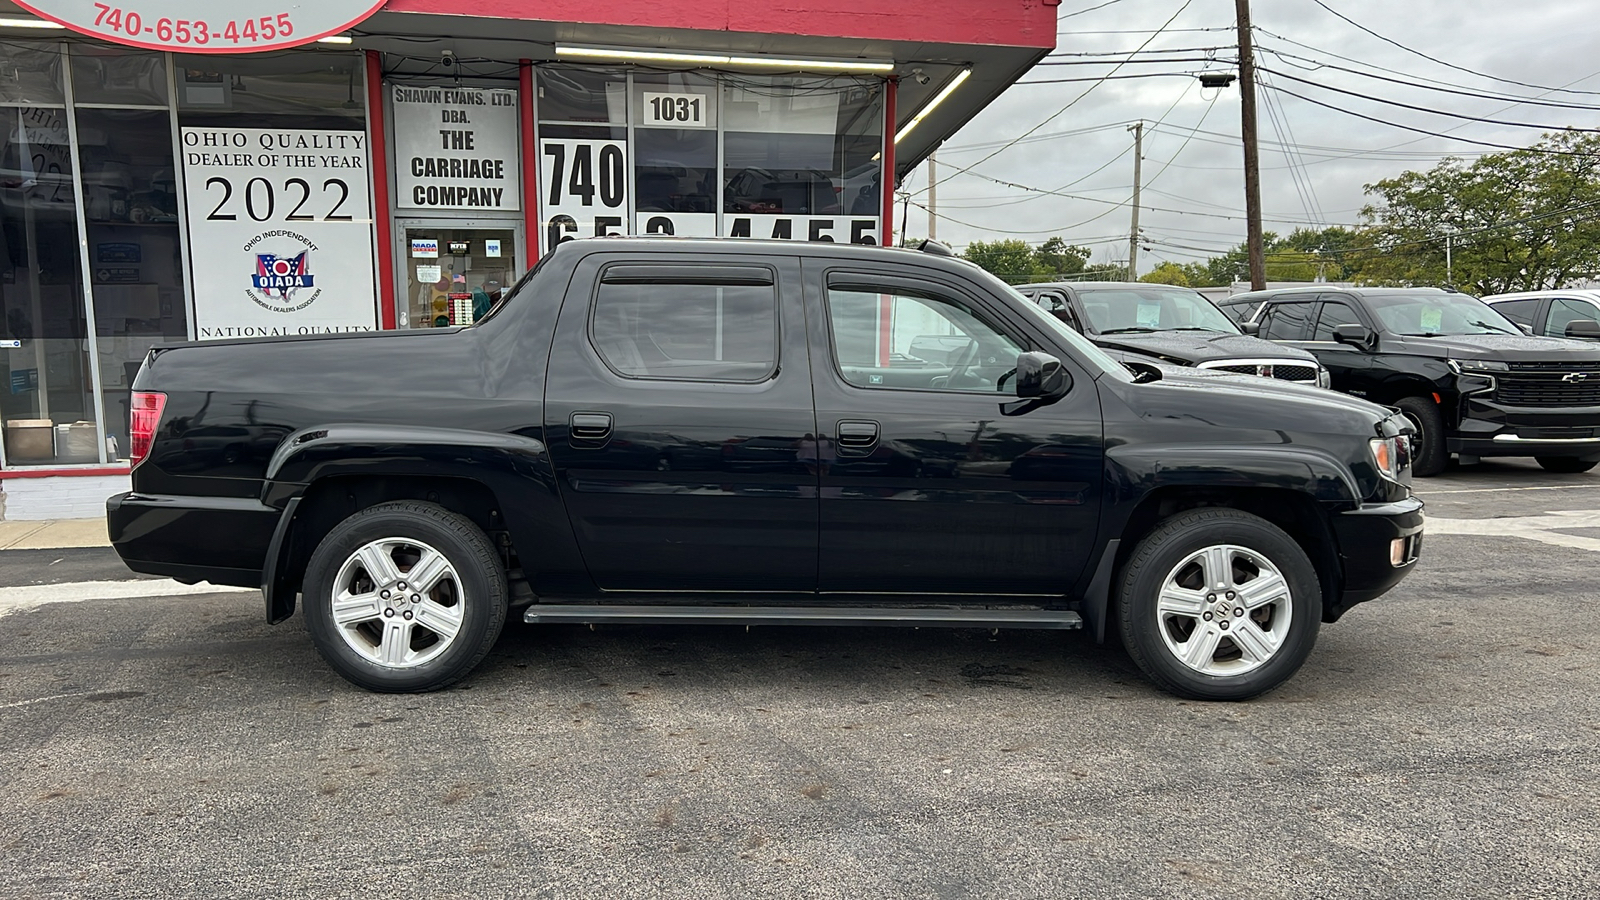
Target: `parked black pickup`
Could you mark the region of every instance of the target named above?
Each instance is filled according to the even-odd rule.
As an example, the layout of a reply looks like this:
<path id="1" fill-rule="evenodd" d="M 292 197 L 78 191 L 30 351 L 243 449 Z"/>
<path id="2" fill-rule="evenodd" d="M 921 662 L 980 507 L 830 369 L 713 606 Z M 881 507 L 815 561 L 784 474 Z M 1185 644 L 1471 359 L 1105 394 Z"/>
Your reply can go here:
<path id="1" fill-rule="evenodd" d="M 1434 288 L 1329 288 L 1316 286 L 1237 294 L 1222 302 L 1221 309 L 1273 341 L 1311 351 L 1331 373 L 1332 388 L 1400 409 L 1416 427 L 1415 474 L 1422 477 L 1443 471 L 1453 453 L 1466 463 L 1493 456 L 1533 456 L 1545 470 L 1580 474 L 1600 463 L 1600 348 L 1583 341 L 1528 335 L 1490 306 L 1466 294 Z"/>
<path id="2" fill-rule="evenodd" d="M 1161 686 L 1191 698 L 1244 699 L 1283 683 L 1308 656 L 1320 625 L 1397 585 L 1418 556 L 1423 506 L 1410 492 L 1408 422 L 1390 410 L 1323 390 L 1253 378 L 1182 378 L 1148 366 L 1136 377 L 1078 334 L 972 264 L 915 251 L 835 245 L 645 238 L 562 243 L 473 327 L 355 336 L 219 341 L 151 351 L 133 385 L 134 490 L 108 502 L 114 546 L 135 571 L 263 589 L 270 621 L 288 619 L 300 597 L 316 647 L 345 678 L 377 691 L 433 690 L 465 676 L 486 654 L 512 607 L 528 622 L 712 622 L 1058 628 L 1117 629 L 1136 662 Z"/>

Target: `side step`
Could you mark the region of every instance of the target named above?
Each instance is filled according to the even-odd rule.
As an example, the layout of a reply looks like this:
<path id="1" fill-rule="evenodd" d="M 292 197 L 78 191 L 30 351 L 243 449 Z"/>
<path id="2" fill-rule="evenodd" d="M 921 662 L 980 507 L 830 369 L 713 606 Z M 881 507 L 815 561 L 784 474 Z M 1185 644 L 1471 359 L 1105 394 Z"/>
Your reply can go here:
<path id="1" fill-rule="evenodd" d="M 1048 629 L 1080 629 L 1084 622 L 1076 611 L 1036 609 L 932 608 L 891 607 L 887 608 L 833 607 L 618 605 L 534 604 L 526 609 L 523 620 L 528 623 L 558 623 L 573 624 L 628 623 L 894 626 L 927 627 Z"/>

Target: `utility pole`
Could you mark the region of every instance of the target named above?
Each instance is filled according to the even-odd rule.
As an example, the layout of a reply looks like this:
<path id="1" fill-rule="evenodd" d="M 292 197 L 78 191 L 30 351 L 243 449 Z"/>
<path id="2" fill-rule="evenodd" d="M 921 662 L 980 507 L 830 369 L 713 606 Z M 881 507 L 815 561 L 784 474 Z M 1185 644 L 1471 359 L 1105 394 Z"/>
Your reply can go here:
<path id="1" fill-rule="evenodd" d="M 1129 259 L 1126 280 L 1130 282 L 1137 281 L 1137 253 L 1139 238 L 1139 226 L 1143 119 L 1128 128 L 1135 136 L 1135 146 L 1131 227 L 1129 243 Z"/>
<path id="2" fill-rule="evenodd" d="M 1239 53 L 1241 99 L 1241 127 L 1243 140 L 1247 227 L 1247 242 L 1250 276 L 1252 290 L 1263 290 L 1266 285 L 1260 199 L 1260 180 L 1257 137 L 1255 69 L 1254 65 L 1249 0 L 1235 0 L 1236 6 Z"/>
<path id="3" fill-rule="evenodd" d="M 928 240 L 937 240 L 937 193 L 938 177 L 936 151 L 929 154 L 928 162 L 929 166 L 928 229 Z"/>

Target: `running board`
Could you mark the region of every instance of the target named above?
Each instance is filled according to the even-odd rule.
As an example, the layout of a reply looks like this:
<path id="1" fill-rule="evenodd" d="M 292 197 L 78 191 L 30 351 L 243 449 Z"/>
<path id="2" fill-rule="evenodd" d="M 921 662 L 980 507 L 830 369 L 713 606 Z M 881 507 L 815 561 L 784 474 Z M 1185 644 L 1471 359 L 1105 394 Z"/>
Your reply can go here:
<path id="1" fill-rule="evenodd" d="M 1081 629 L 1082 617 L 1075 611 L 1037 609 L 812 607 L 534 604 L 526 609 L 523 620 L 528 623 L 560 623 L 573 624 L 628 623 L 893 626 L 924 627 L 1050 629 Z"/>

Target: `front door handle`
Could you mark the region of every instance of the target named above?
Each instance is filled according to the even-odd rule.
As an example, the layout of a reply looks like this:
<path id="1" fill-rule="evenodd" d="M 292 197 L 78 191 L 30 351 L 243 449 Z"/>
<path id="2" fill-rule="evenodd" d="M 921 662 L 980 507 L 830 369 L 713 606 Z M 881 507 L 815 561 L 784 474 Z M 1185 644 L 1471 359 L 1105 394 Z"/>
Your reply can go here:
<path id="1" fill-rule="evenodd" d="M 569 440 L 574 446 L 593 447 L 601 445 L 610 439 L 613 427 L 612 414 L 601 412 L 575 412 L 569 418 Z"/>
<path id="2" fill-rule="evenodd" d="M 868 456 L 879 441 L 880 425 L 876 421 L 863 420 L 842 420 L 837 423 L 837 444 L 841 456 Z"/>

